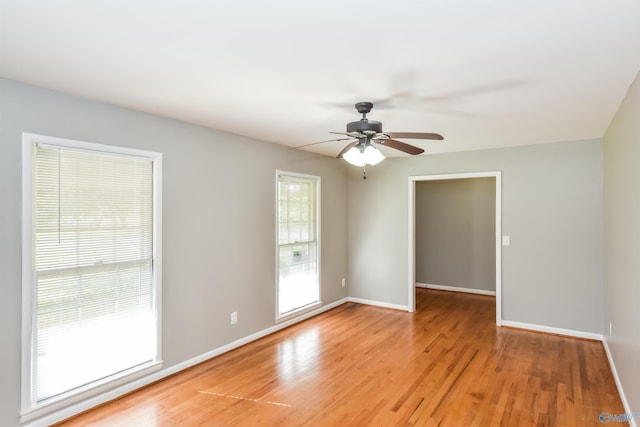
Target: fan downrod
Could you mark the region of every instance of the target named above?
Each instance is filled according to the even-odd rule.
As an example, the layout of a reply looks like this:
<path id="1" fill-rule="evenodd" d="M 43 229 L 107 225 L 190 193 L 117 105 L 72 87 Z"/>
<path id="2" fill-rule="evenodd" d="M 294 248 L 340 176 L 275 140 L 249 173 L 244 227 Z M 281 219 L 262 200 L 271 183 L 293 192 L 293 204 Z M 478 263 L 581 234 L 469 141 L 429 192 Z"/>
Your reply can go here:
<path id="1" fill-rule="evenodd" d="M 372 102 L 359 102 L 355 104 L 356 110 L 363 115 L 361 119 L 356 122 L 352 122 L 347 124 L 347 132 L 352 133 L 352 132 L 361 133 L 369 135 L 374 135 L 382 132 L 382 123 L 374 120 L 369 120 L 365 115 L 370 112 L 373 106 Z"/>
<path id="2" fill-rule="evenodd" d="M 354 105 L 356 109 L 359 113 L 363 114 L 363 118 L 366 118 L 366 114 L 368 114 L 371 110 L 373 106 L 373 103 L 369 102 L 359 102 Z"/>

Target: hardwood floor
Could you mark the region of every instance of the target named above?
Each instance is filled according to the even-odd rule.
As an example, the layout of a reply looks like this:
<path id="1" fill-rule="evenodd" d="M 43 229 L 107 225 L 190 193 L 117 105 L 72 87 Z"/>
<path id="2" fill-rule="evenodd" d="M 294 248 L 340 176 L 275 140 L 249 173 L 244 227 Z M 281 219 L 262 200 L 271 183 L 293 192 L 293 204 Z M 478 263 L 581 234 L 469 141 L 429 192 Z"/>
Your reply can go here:
<path id="1" fill-rule="evenodd" d="M 495 326 L 495 301 L 493 297 L 417 289 L 418 311 L 410 313 L 350 303 L 203 363 L 61 424 L 67 426 L 277 426 L 413 425 L 428 426 L 548 426 L 600 426 L 599 414 L 605 411 L 614 414 L 624 413 L 602 344 L 597 342 Z"/>

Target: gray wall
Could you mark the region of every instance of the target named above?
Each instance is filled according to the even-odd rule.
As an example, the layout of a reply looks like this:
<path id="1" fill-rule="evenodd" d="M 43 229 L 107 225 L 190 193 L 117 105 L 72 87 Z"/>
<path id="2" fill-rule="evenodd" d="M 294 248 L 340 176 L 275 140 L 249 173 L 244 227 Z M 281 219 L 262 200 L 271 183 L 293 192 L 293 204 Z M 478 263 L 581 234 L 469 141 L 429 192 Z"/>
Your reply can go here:
<path id="1" fill-rule="evenodd" d="M 322 179 L 322 245 L 321 296 L 324 304 L 347 297 L 347 289 L 341 287 L 341 280 L 347 273 L 347 203 L 346 168 L 341 161 L 184 123 L 81 99 L 0 79 L 0 292 L 0 343 L 0 426 L 17 425 L 20 404 L 21 248 L 21 133 L 26 132 L 162 152 L 164 156 L 163 228 L 163 352 L 165 367 L 169 367 L 274 325 L 275 309 L 275 169 L 320 175 Z M 229 320 L 230 311 L 238 311 L 239 323 L 231 327 Z"/>
<path id="2" fill-rule="evenodd" d="M 612 324 L 612 335 L 606 338 L 631 410 L 635 412 L 640 412 L 640 210 L 640 74 L 635 80 L 605 135 L 604 143 L 605 229 L 606 312 L 604 328 L 608 335 L 610 321 Z"/>
<path id="3" fill-rule="evenodd" d="M 502 234 L 511 235 L 511 246 L 502 248 L 502 307 L 504 320 L 514 321 L 595 333 L 603 333 L 603 297 L 602 140 L 588 140 L 530 146 L 389 159 L 367 170 L 367 180 L 362 180 L 360 169 L 352 168 L 349 175 L 349 262 L 350 296 L 406 306 L 408 302 L 408 177 L 412 175 L 490 171 L 502 171 Z"/>
<path id="4" fill-rule="evenodd" d="M 415 197 L 415 273 L 416 283 L 473 289 L 495 291 L 495 178 L 465 178 L 416 182 Z"/>

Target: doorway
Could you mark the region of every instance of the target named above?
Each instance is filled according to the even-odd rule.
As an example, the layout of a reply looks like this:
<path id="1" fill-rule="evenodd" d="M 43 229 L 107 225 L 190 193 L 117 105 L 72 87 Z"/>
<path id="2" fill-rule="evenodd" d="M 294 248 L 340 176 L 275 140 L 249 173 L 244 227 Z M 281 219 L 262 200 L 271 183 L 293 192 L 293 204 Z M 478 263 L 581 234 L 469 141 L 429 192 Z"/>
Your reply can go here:
<path id="1" fill-rule="evenodd" d="M 495 182 L 495 286 L 496 308 L 496 324 L 500 326 L 502 322 L 501 285 L 501 171 L 483 172 L 414 176 L 409 177 L 409 246 L 408 267 L 409 271 L 408 296 L 408 307 L 410 312 L 415 311 L 416 305 L 415 289 L 416 287 L 416 187 L 418 182 L 427 181 L 440 181 L 475 178 L 494 178 Z"/>

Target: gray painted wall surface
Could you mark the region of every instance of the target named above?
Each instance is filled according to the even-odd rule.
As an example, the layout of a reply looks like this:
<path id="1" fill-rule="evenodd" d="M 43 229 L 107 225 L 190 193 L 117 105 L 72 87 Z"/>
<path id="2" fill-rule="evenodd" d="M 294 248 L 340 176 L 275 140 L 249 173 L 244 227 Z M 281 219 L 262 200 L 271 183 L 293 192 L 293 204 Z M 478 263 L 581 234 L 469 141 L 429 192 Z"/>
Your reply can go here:
<path id="1" fill-rule="evenodd" d="M 347 297 L 347 288 L 341 288 L 341 279 L 347 273 L 347 174 L 344 162 L 214 130 L 77 98 L 0 79 L 0 292 L 0 343 L 0 426 L 17 426 L 20 403 L 21 299 L 21 141 L 24 132 L 163 152 L 163 352 L 165 367 L 169 367 L 274 325 L 275 309 L 275 169 L 318 175 L 322 178 L 322 244 L 321 299 L 326 304 Z M 238 311 L 239 323 L 231 327 L 229 320 L 230 311 Z"/>
<path id="2" fill-rule="evenodd" d="M 588 140 L 530 146 L 413 157 L 391 158 L 367 170 L 367 180 L 362 180 L 361 171 L 354 167 L 349 173 L 349 264 L 350 296 L 406 306 L 408 298 L 408 177 L 433 174 L 491 171 L 502 171 L 502 234 L 511 236 L 511 246 L 502 248 L 502 281 L 503 319 L 513 321 L 595 333 L 603 333 L 603 297 L 602 140 Z"/>
<path id="3" fill-rule="evenodd" d="M 495 291 L 495 178 L 467 178 L 431 181 L 420 181 L 416 183 L 415 202 L 415 263 L 417 283 Z"/>
<path id="4" fill-rule="evenodd" d="M 605 231 L 606 311 L 605 324 L 604 328 L 608 335 L 610 321 L 613 325 L 612 335 L 606 338 L 631 411 L 640 413 L 640 262 L 638 257 L 640 251 L 640 73 L 632 85 L 604 137 Z"/>

